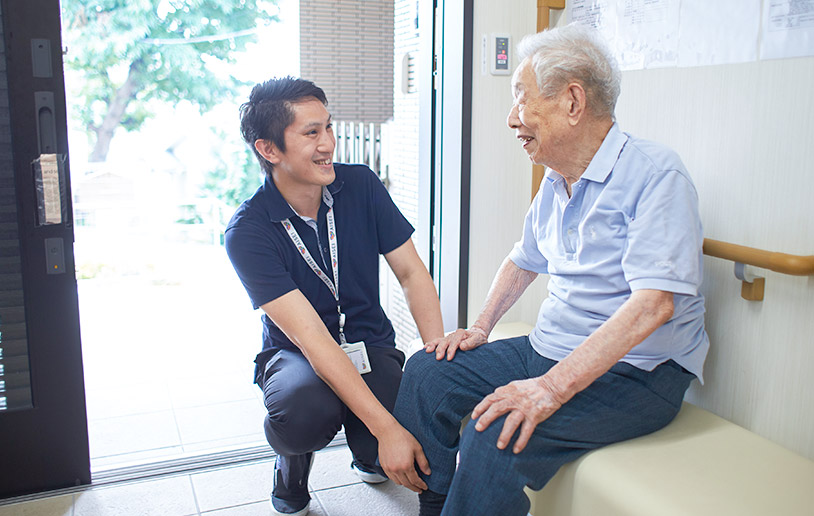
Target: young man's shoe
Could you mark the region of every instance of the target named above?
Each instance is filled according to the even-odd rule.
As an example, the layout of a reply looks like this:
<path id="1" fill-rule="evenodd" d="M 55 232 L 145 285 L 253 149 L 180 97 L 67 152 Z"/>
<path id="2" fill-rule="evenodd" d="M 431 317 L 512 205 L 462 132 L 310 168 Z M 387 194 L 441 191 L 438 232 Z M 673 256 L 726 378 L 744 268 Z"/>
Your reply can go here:
<path id="1" fill-rule="evenodd" d="M 351 468 L 356 475 L 363 481 L 370 484 L 377 484 L 385 482 L 389 479 L 384 473 L 383 469 L 379 466 L 373 466 L 373 467 L 364 465 L 357 460 L 353 460 L 351 464 Z"/>
<path id="2" fill-rule="evenodd" d="M 294 456 L 277 456 L 275 461 L 274 484 L 270 499 L 272 512 L 275 516 L 307 516 L 310 506 L 310 496 L 308 492 L 308 478 L 313 461 L 313 453 Z"/>
<path id="3" fill-rule="evenodd" d="M 277 505 L 276 507 L 274 498 L 272 498 L 271 503 L 271 510 L 272 515 L 277 516 L 305 516 L 309 514 L 310 506 L 310 500 L 306 503 L 305 507 L 301 509 L 294 512 L 286 512 L 279 510 Z"/>

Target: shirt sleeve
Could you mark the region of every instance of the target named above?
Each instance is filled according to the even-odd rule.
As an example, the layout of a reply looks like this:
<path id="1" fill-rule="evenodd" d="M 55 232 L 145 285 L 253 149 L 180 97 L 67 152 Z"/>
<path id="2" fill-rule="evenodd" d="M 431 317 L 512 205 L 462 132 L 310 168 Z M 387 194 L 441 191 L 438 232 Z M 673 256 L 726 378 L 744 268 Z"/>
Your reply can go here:
<path id="1" fill-rule="evenodd" d="M 376 222 L 376 229 L 380 254 L 386 254 L 396 249 L 406 242 L 414 232 L 414 228 L 407 220 L 395 204 L 385 186 L 374 172 L 369 171 Z"/>
<path id="2" fill-rule="evenodd" d="M 702 279 L 702 249 L 703 239 L 696 191 L 688 177 L 676 170 L 667 170 L 654 175 L 644 188 L 629 222 L 626 245 L 622 259 L 622 266 L 626 280 L 632 291 L 643 289 L 654 289 L 689 295 L 696 295 Z"/>
<path id="3" fill-rule="evenodd" d="M 531 205 L 525 217 L 523 230 L 521 238 L 514 246 L 509 255 L 509 259 L 517 266 L 522 269 L 542 274 L 548 273 L 548 261 L 545 256 L 541 253 L 538 244 L 538 233 L 540 230 L 539 219 L 542 200 L 542 186 Z"/>
<path id="4" fill-rule="evenodd" d="M 245 223 L 229 228 L 225 235 L 225 248 L 238 276 L 250 298 L 253 308 L 257 308 L 297 288 L 289 272 L 286 268 L 282 253 L 275 244 L 268 231 L 249 223 Z"/>

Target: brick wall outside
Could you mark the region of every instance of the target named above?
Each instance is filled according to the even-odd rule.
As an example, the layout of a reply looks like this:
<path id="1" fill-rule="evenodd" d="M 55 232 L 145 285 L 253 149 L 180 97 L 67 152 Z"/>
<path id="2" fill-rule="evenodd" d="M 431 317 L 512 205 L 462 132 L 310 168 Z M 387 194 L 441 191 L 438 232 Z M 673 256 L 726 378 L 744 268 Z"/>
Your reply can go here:
<path id="1" fill-rule="evenodd" d="M 315 0 L 300 0 L 300 65 L 302 77 L 313 81 L 325 91 L 329 101 L 329 108 L 335 120 L 382 123 L 392 118 L 393 112 L 393 40 L 394 0 L 345 0 L 337 1 Z"/>
<path id="2" fill-rule="evenodd" d="M 386 159 L 390 194 L 401 211 L 414 227 L 418 225 L 419 173 L 418 161 L 419 149 L 419 92 L 404 93 L 399 83 L 392 90 L 394 101 L 393 120 L 382 129 L 387 141 Z M 391 73 L 395 73 L 395 68 L 402 66 L 402 57 L 408 53 L 418 59 L 419 41 L 415 25 L 416 9 L 416 0 L 395 0 L 394 19 L 394 61 L 391 65 Z M 382 288 L 383 304 L 396 330 L 398 348 L 404 349 L 411 340 L 419 335 L 399 285 L 389 268 L 383 266 L 387 273 L 387 288 Z"/>
<path id="3" fill-rule="evenodd" d="M 333 118 L 338 121 L 383 123 L 383 175 L 387 175 L 389 191 L 397 206 L 414 227 L 418 222 L 418 119 L 419 115 L 418 92 L 403 93 L 400 84 L 395 84 L 396 68 L 401 66 L 402 58 L 408 52 L 417 58 L 419 41 L 415 25 L 416 0 L 344 0 L 333 2 L 322 0 L 300 0 L 300 34 L 301 76 L 314 82 L 325 90 Z M 381 302 L 395 328 L 397 346 L 403 350 L 418 334 L 399 284 L 383 258 L 381 264 Z"/>

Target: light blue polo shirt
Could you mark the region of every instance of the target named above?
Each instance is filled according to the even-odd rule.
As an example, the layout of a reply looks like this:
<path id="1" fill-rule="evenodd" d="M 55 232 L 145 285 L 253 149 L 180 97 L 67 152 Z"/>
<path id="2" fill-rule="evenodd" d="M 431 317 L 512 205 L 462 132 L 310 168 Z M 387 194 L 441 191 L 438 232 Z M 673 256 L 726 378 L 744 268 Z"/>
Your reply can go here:
<path id="1" fill-rule="evenodd" d="M 656 289 L 674 293 L 674 316 L 621 360 L 648 371 L 671 358 L 702 380 L 703 364 L 710 344 L 704 328 L 704 298 L 698 291 L 702 278 L 702 234 L 696 190 L 678 154 L 663 145 L 640 139 L 623 132 L 614 124 L 582 176 L 572 187 L 572 197 L 568 197 L 564 178 L 549 168 L 526 217 L 522 237 L 508 256 L 519 268 L 551 275 L 548 285 L 549 295 L 541 306 L 535 328 L 529 336 L 531 344 L 540 355 L 558 361 L 563 359 L 613 314 L 637 289 Z"/>

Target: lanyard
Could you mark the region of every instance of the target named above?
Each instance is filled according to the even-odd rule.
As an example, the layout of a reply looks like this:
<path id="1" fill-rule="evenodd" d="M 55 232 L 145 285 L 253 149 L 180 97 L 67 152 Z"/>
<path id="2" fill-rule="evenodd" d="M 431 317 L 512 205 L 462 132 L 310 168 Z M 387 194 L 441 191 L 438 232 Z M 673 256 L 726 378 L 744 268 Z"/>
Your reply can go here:
<path id="1" fill-rule="evenodd" d="M 328 288 L 336 300 L 339 317 L 339 337 L 341 345 L 346 345 L 346 339 L 344 333 L 345 315 L 341 309 L 339 298 L 338 248 L 334 216 L 333 211 L 333 199 L 327 189 L 323 187 L 323 200 L 329 207 L 326 218 L 327 222 L 331 264 L 334 278 L 333 282 L 320 268 L 304 244 L 298 233 L 291 223 L 289 219 L 282 220 L 282 224 L 302 257 L 315 274 L 319 277 Z"/>

